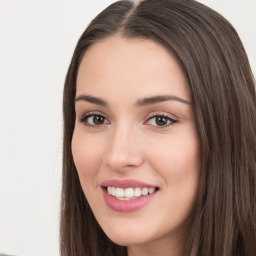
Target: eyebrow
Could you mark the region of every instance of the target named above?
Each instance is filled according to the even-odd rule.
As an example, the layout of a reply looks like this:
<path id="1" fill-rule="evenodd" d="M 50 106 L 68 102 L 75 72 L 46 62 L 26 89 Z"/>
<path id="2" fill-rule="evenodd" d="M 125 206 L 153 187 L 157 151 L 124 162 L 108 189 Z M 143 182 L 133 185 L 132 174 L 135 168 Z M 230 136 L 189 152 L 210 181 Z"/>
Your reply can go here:
<path id="1" fill-rule="evenodd" d="M 136 108 L 137 107 L 145 106 L 155 104 L 167 101 L 177 101 L 186 104 L 190 105 L 191 103 L 190 101 L 180 98 L 176 96 L 170 95 L 158 95 L 160 96 L 146 97 L 148 98 L 139 99 L 135 104 Z M 108 103 L 102 99 L 97 97 L 82 94 L 75 99 L 75 102 L 82 101 L 84 101 L 92 103 L 97 105 L 104 106 L 104 107 L 108 106 Z"/>
<path id="2" fill-rule="evenodd" d="M 140 99 L 136 102 L 135 106 L 144 106 L 159 103 L 167 101 L 177 101 L 185 104 L 189 104 L 190 106 L 191 102 L 190 101 L 180 98 L 176 96 L 170 95 L 159 95 L 161 96 L 156 96 Z"/>
<path id="3" fill-rule="evenodd" d="M 107 102 L 97 97 L 95 97 L 87 95 L 82 95 L 78 96 L 75 100 L 75 102 L 81 101 L 85 101 L 95 104 L 102 106 L 108 106 Z"/>

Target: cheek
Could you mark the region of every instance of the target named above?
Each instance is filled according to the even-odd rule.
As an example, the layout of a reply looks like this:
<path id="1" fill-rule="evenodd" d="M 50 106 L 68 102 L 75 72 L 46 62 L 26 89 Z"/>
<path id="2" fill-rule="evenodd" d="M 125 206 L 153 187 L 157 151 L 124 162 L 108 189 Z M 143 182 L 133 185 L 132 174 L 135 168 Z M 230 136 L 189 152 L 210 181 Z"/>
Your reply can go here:
<path id="1" fill-rule="evenodd" d="M 101 144 L 96 141 L 90 136 L 86 136 L 80 132 L 75 130 L 73 135 L 71 147 L 72 147 L 72 153 L 74 161 L 80 180 L 81 181 L 89 183 L 92 180 L 86 179 L 92 177 L 96 174 L 100 167 L 100 165 L 102 161 L 102 149 L 100 146 Z"/>
<path id="2" fill-rule="evenodd" d="M 194 168 L 198 169 L 198 167 L 200 156 L 198 141 L 195 137 L 191 136 L 187 138 L 181 137 L 175 136 L 177 137 L 166 140 L 164 144 L 157 145 L 157 151 L 155 146 L 152 153 L 157 161 L 156 162 L 165 169 L 170 169 L 178 173 L 188 172 Z"/>
<path id="3" fill-rule="evenodd" d="M 183 137 L 183 140 L 178 135 L 176 138 L 166 142 L 165 150 L 161 150 L 156 158 L 155 164 L 158 165 L 158 169 L 160 174 L 164 180 L 164 185 L 163 189 L 166 193 L 166 198 L 168 198 L 169 206 L 169 212 L 172 212 L 174 220 L 175 218 L 178 223 L 182 223 L 190 214 L 193 207 L 198 186 L 199 177 L 200 173 L 200 149 L 198 141 L 196 136 Z M 173 211 L 174 205 L 176 210 L 177 211 Z"/>
<path id="4" fill-rule="evenodd" d="M 196 135 L 194 136 L 186 136 L 176 136 L 170 140 L 166 140 L 164 144 L 155 146 L 151 153 L 152 156 L 154 156 L 152 163 L 154 169 L 157 170 L 164 180 L 166 185 L 172 193 L 179 193 L 180 195 L 184 195 L 187 193 L 193 194 L 196 192 L 200 170 L 200 153 L 198 140 Z"/>

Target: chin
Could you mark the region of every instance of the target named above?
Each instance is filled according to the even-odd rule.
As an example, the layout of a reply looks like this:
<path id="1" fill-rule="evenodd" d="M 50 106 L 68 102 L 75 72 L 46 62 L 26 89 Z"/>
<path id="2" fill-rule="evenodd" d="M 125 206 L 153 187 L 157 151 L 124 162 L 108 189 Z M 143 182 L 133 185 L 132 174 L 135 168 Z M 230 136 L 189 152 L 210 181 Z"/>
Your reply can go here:
<path id="1" fill-rule="evenodd" d="M 136 240 L 133 236 L 133 238 L 125 236 L 120 237 L 116 236 L 114 237 L 108 236 L 111 241 L 118 245 L 123 246 L 128 246 L 138 244 L 142 244 L 143 242 L 144 241 L 140 241 Z"/>
<path id="2" fill-rule="evenodd" d="M 112 242 L 121 246 L 126 246 L 138 244 L 142 244 L 147 242 L 150 240 L 149 236 L 145 237 L 145 232 L 139 233 L 141 232 L 134 231 L 130 229 L 128 233 L 126 230 L 113 230 L 113 229 L 109 232 L 107 232 L 105 233 Z"/>

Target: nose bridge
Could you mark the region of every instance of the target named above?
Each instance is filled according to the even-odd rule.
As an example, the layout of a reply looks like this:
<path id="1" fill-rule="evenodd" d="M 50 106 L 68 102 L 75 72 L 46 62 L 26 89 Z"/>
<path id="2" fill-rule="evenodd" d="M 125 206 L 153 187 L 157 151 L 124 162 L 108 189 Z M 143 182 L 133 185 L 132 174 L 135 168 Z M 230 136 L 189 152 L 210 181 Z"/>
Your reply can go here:
<path id="1" fill-rule="evenodd" d="M 110 168 L 114 170 L 121 171 L 127 169 L 127 167 L 133 167 L 141 165 L 143 160 L 139 150 L 138 141 L 138 135 L 136 131 L 132 125 L 123 122 L 118 124 L 112 128 L 108 141 L 108 145 L 104 157 L 104 161 Z"/>

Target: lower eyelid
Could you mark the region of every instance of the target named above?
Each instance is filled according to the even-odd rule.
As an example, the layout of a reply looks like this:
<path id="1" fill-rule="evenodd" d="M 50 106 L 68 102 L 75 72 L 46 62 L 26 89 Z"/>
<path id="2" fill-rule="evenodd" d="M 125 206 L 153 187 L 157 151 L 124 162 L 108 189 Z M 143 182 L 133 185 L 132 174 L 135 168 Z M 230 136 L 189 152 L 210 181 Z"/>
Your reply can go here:
<path id="1" fill-rule="evenodd" d="M 166 115 L 161 114 L 158 114 L 154 115 L 148 118 L 146 122 L 143 124 L 150 126 L 155 129 L 165 129 L 174 125 L 179 121 L 177 120 L 172 118 Z M 158 117 L 162 117 L 167 119 L 166 124 L 160 125 L 159 126 L 156 122 L 156 119 L 155 122 L 154 120 L 155 124 L 151 124 L 150 121 L 150 119 L 156 118 Z"/>
<path id="2" fill-rule="evenodd" d="M 81 115 L 83 116 L 78 119 L 79 121 L 80 122 L 85 125 L 89 127 L 98 128 L 104 125 L 109 124 L 110 124 L 110 120 L 109 122 L 108 118 L 101 114 L 97 113 L 88 113 L 83 115 Z M 104 118 L 104 122 L 101 124 L 91 124 L 87 121 L 92 117 L 96 117 L 94 116 L 99 116 Z"/>

